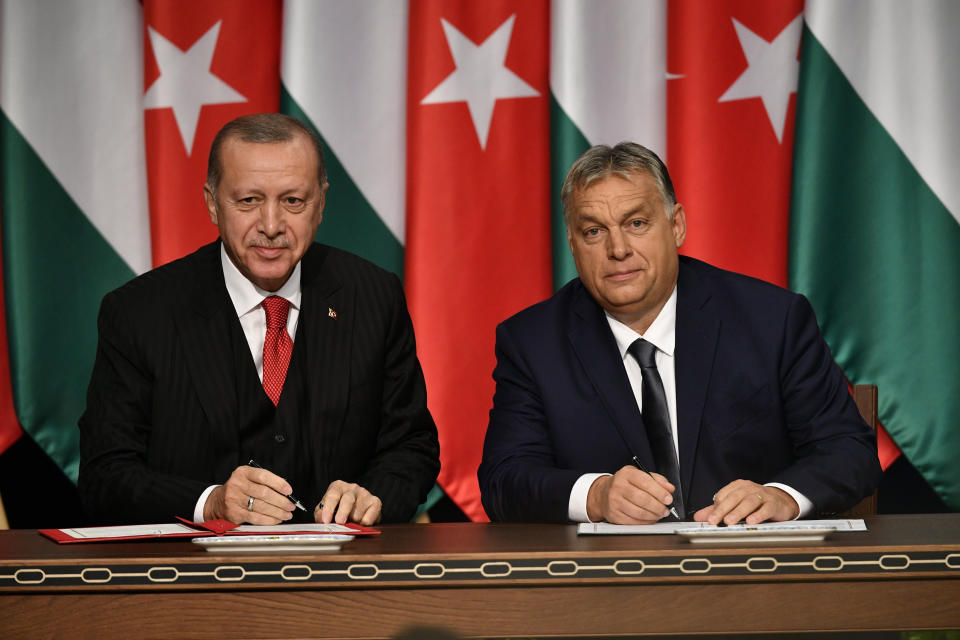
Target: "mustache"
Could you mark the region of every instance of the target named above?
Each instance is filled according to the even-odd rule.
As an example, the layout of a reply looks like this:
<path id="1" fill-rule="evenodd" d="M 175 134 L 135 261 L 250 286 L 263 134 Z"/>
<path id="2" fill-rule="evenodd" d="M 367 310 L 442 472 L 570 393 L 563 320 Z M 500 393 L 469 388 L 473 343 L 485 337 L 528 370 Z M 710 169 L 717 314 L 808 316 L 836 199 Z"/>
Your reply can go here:
<path id="1" fill-rule="evenodd" d="M 284 235 L 282 235 L 272 239 L 271 238 L 259 237 L 252 240 L 248 243 L 247 247 L 257 247 L 273 249 L 282 248 L 290 248 L 290 240 Z"/>

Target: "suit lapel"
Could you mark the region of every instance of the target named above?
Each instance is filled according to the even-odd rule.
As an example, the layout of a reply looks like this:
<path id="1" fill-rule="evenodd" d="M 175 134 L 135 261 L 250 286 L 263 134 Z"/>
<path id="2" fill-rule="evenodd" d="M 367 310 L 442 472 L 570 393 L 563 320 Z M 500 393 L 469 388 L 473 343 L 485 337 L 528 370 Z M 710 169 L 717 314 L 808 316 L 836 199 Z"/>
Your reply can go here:
<path id="1" fill-rule="evenodd" d="M 693 267 L 681 258 L 678 286 L 676 333 L 676 376 L 680 472 L 686 499 L 689 496 L 705 401 L 711 377 L 721 321 L 707 311 L 710 301 L 710 289 L 701 280 Z M 703 505 L 689 505 L 698 507 Z"/>
<path id="2" fill-rule="evenodd" d="M 327 262 L 329 249 L 322 245 L 313 245 L 302 261 L 302 298 L 301 319 L 296 333 L 304 332 L 307 350 L 304 361 L 308 373 L 306 389 L 309 398 L 310 414 L 306 432 L 311 439 L 312 450 L 319 451 L 317 471 L 320 477 L 327 477 L 329 462 L 338 445 L 345 409 L 348 403 L 351 363 L 350 357 L 354 327 L 357 319 L 354 296 L 350 289 L 343 287 L 341 280 L 332 273 Z"/>
<path id="3" fill-rule="evenodd" d="M 627 461 L 631 455 L 635 455 L 646 465 L 653 467 L 653 458 L 642 424 L 642 419 L 625 371 L 619 351 L 603 311 L 582 287 L 576 293 L 571 309 L 569 339 L 587 377 L 591 383 L 615 427 L 625 443 L 624 457 Z"/>
<path id="4" fill-rule="evenodd" d="M 186 363 L 203 410 L 215 434 L 235 448 L 237 440 L 236 390 L 233 353 L 231 346 L 231 322 L 238 322 L 225 287 L 219 253 L 219 241 L 204 248 L 198 256 L 198 269 L 192 289 L 187 291 L 185 303 L 174 316 L 184 348 Z"/>

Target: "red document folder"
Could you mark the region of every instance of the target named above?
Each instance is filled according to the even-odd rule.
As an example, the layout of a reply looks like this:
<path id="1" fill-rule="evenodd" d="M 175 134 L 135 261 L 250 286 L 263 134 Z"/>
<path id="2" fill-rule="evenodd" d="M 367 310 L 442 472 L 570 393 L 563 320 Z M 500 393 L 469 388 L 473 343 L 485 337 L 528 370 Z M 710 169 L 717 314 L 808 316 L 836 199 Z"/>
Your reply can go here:
<path id="1" fill-rule="evenodd" d="M 319 535 L 328 534 L 351 535 L 364 535 L 379 534 L 380 531 L 352 523 L 342 525 L 333 523 L 327 525 L 319 524 L 284 524 L 269 526 L 241 525 L 221 519 L 197 523 L 178 517 L 182 524 L 178 523 L 100 527 L 52 529 L 40 529 L 39 533 L 61 544 L 92 542 L 102 542 L 165 538 L 222 536 L 279 535 Z"/>

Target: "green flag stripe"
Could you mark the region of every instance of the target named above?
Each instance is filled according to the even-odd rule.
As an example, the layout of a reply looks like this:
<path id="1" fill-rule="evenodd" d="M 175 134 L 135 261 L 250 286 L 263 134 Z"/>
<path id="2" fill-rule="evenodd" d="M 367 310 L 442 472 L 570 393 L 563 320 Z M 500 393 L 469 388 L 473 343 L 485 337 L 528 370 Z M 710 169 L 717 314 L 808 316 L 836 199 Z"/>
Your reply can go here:
<path id="1" fill-rule="evenodd" d="M 956 364 L 960 359 L 960 332 L 955 327 L 960 314 L 960 227 L 866 106 L 815 37 L 805 29 L 798 107 L 791 219 L 790 286 L 808 295 L 817 311 L 825 335 L 839 364 L 854 382 L 878 384 L 881 421 L 908 458 L 950 507 L 960 510 L 960 467 L 952 459 L 960 448 L 960 434 L 955 425 L 960 409 Z"/>
<path id="2" fill-rule="evenodd" d="M 77 421 L 85 405 L 86 384 L 90 377 L 97 339 L 96 320 L 101 296 L 135 275 L 98 232 L 4 113 L 0 122 L 0 171 L 2 175 L 3 249 L 8 337 L 14 401 L 21 425 L 74 482 L 78 475 L 78 438 Z"/>
<path id="3" fill-rule="evenodd" d="M 317 240 L 357 254 L 403 278 L 403 247 L 380 218 L 346 171 L 333 150 L 327 143 L 321 132 L 317 131 L 324 146 L 324 155 L 330 184 L 322 221 L 317 234 Z M 281 88 L 280 110 L 284 113 L 296 117 L 316 130 L 314 125 L 285 89 Z"/>
<path id="4" fill-rule="evenodd" d="M 550 98 L 551 162 L 551 188 L 553 275 L 554 288 L 558 289 L 571 279 L 577 276 L 575 265 L 568 244 L 560 196 L 561 186 L 569 168 L 578 157 L 590 147 L 589 142 L 577 126 L 569 117 L 559 104 L 551 91 Z"/>

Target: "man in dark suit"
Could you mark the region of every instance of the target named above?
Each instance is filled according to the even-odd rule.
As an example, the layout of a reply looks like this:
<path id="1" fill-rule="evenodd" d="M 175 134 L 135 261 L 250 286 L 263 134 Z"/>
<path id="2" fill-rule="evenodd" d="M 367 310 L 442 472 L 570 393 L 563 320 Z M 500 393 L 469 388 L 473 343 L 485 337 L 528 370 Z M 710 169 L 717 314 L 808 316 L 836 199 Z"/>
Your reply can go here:
<path id="1" fill-rule="evenodd" d="M 579 275 L 549 299 L 507 320 L 497 328 L 496 390 L 479 475 L 483 506 L 493 520 L 652 523 L 670 515 L 714 523 L 778 521 L 845 510 L 875 489 L 880 475 L 874 435 L 860 417 L 817 326 L 812 309 L 803 296 L 677 254 L 687 232 L 683 206 L 677 203 L 667 169 L 656 155 L 638 144 L 592 147 L 572 166 L 561 191 L 569 242 Z"/>
<path id="2" fill-rule="evenodd" d="M 320 144 L 315 134 L 296 119 L 274 113 L 241 117 L 225 125 L 213 142 L 204 193 L 212 222 L 219 227 L 220 240 L 188 256 L 140 276 L 104 298 L 99 319 L 99 343 L 85 411 L 80 420 L 81 440 L 80 493 L 89 518 L 98 523 L 165 522 L 179 516 L 268 525 L 291 519 L 295 510 L 290 493 L 316 507 L 305 516 L 320 522 L 408 521 L 435 481 L 439 468 L 437 431 L 426 405 L 425 383 L 417 357 L 412 327 L 399 279 L 358 257 L 312 241 L 323 213 L 327 183 Z"/>

